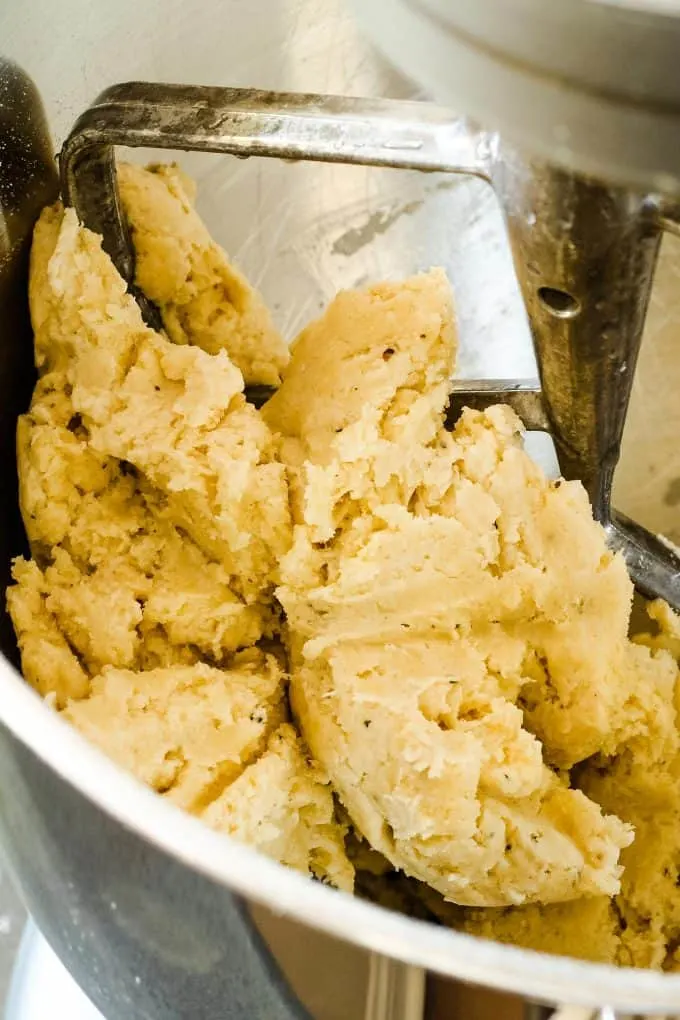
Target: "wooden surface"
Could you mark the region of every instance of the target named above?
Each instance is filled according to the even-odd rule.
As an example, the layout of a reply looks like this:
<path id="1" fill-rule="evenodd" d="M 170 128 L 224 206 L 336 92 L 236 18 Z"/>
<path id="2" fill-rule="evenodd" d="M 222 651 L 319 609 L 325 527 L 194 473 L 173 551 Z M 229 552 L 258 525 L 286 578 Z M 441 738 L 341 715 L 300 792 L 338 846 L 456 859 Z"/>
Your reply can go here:
<path id="1" fill-rule="evenodd" d="M 430 977 L 428 981 L 427 1002 L 425 1020 L 523 1020 L 523 1003 L 517 997 L 441 979 Z"/>
<path id="2" fill-rule="evenodd" d="M 286 977 L 315 1020 L 364 1020 L 368 977 L 368 954 L 351 945 L 299 925 L 289 919 L 278 918 L 262 907 L 251 907 L 251 916 L 277 958 Z M 424 1020 L 523 1020 L 523 1003 L 519 998 L 430 976 L 427 983 L 427 996 Z"/>

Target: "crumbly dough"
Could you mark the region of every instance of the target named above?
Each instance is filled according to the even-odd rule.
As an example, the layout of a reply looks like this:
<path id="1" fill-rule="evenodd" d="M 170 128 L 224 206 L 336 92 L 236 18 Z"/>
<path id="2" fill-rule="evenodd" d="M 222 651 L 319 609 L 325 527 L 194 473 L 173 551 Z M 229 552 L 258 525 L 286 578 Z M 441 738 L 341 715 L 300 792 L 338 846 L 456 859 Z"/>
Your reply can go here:
<path id="1" fill-rule="evenodd" d="M 20 503 L 35 562 L 29 572 L 20 560 L 13 569 L 19 587 L 10 591 L 10 607 L 18 605 L 24 591 L 39 591 L 45 619 L 51 619 L 90 676 L 109 664 L 126 669 L 194 662 L 201 653 L 218 662 L 232 652 L 272 634 L 275 622 L 271 607 L 263 603 L 248 604 L 233 590 L 231 573 L 221 562 L 212 560 L 164 515 L 163 500 L 130 466 L 94 450 L 87 431 L 71 405 L 64 376 L 51 371 L 38 382 L 29 413 L 19 420 L 18 431 Z M 46 671 L 40 686 L 48 685 L 61 705 L 74 691 L 72 680 L 66 683 L 62 671 Z M 24 648 L 24 634 L 32 636 L 25 627 L 18 637 L 26 662 L 32 657 Z"/>
<path id="2" fill-rule="evenodd" d="M 442 270 L 341 295 L 294 342 L 291 362 L 261 300 L 212 241 L 193 208 L 192 186 L 175 167 L 120 167 L 121 193 L 136 250 L 137 283 L 161 308 L 166 335 L 149 330 L 97 238 L 58 205 L 45 210 L 36 229 L 31 261 L 30 298 L 39 381 L 17 434 L 20 499 L 33 559 L 17 559 L 7 597 L 28 681 L 121 766 L 213 827 L 321 881 L 351 891 L 358 869 L 359 889 L 394 907 L 472 932 L 529 947 L 620 964 L 680 969 L 680 748 L 677 723 L 680 621 L 661 601 L 649 606 L 653 632 L 628 640 L 632 588 L 621 558 L 609 552 L 580 484 L 548 481 L 522 450 L 520 421 L 505 407 L 464 413 L 451 433 L 443 425 L 457 344 L 450 288 Z M 243 382 L 277 384 L 283 383 L 261 413 L 245 402 Z"/>
<path id="3" fill-rule="evenodd" d="M 615 899 L 614 904 L 619 942 L 614 962 L 627 966 L 663 968 L 667 970 L 680 970 L 680 815 L 680 756 L 676 755 L 661 763 L 657 761 L 654 747 L 646 757 L 639 747 L 618 756 L 613 761 L 595 763 L 587 768 L 579 781 L 587 793 L 606 808 L 614 806 L 618 814 L 635 826 L 635 842 L 621 857 L 625 868 L 621 892 Z"/>
<path id="4" fill-rule="evenodd" d="M 613 900 L 605 895 L 556 904 L 533 904 L 501 910 L 470 910 L 465 918 L 442 916 L 444 923 L 474 935 L 542 952 L 563 955 L 598 963 L 615 963 L 619 947 L 619 924 Z"/>
<path id="5" fill-rule="evenodd" d="M 168 334 L 175 343 L 195 345 L 213 355 L 224 349 L 242 373 L 246 383 L 277 385 L 288 358 L 288 348 L 275 328 L 263 300 L 212 239 L 193 206 L 193 184 L 175 166 L 163 165 L 146 168 L 131 164 L 119 164 L 118 171 L 120 195 L 131 232 L 136 254 L 136 284 L 159 308 Z"/>
<path id="6" fill-rule="evenodd" d="M 634 826 L 635 842 L 622 852 L 621 861 L 624 868 L 620 893 L 613 898 L 597 897 L 559 905 L 534 905 L 504 910 L 474 910 L 442 918 L 445 922 L 468 932 L 538 950 L 627 966 L 680 970 L 680 756 L 676 740 L 666 740 L 667 749 L 675 742 L 675 749 L 660 760 L 653 730 L 648 741 L 640 739 L 612 759 L 597 758 L 576 772 L 575 780 L 588 796 Z M 677 635 L 678 618 L 656 605 L 653 614 L 667 620 Z"/>
<path id="7" fill-rule="evenodd" d="M 94 234 L 80 227 L 73 212 L 56 206 L 44 212 L 36 228 L 32 253 L 31 305 L 39 370 L 64 373 L 75 413 L 81 416 L 93 450 L 131 464 L 164 497 L 166 518 L 189 534 L 208 556 L 221 562 L 231 575 L 234 589 L 248 602 L 257 601 L 274 583 L 278 560 L 289 544 L 290 528 L 287 489 L 282 465 L 275 458 L 270 431 L 243 395 L 243 377 L 223 350 L 213 356 L 195 346 L 178 346 L 144 326 L 139 309 Z"/>
<path id="8" fill-rule="evenodd" d="M 332 793 L 327 779 L 311 760 L 293 726 L 285 724 L 272 735 L 263 754 L 204 811 L 202 818 L 211 826 L 259 849 L 286 864 L 338 888 L 353 891 L 354 869 L 347 857 L 344 840 L 346 828 L 336 822 Z"/>
<path id="9" fill-rule="evenodd" d="M 265 748 L 268 736 L 283 719 L 281 671 L 275 659 L 252 650 L 238 654 L 229 669 L 218 669 L 199 663 L 192 666 L 175 666 L 144 671 L 121 670 L 107 665 L 93 681 L 89 698 L 69 703 L 62 714 L 117 762 L 159 792 L 188 810 L 199 810 L 239 776 Z"/>
<path id="10" fill-rule="evenodd" d="M 288 466 L 296 517 L 306 525 L 308 537 L 316 542 L 326 542 L 345 521 L 351 522 L 358 510 L 395 502 L 404 505 L 412 498 L 436 497 L 448 483 L 448 472 L 439 455 L 438 444 L 447 444 L 442 428 L 442 416 L 454 367 L 456 343 L 450 285 L 442 269 L 395 284 L 382 284 L 367 290 L 339 293 L 322 317 L 305 328 L 292 345 L 292 362 L 285 374 L 285 383 L 263 408 L 263 417 L 282 437 L 282 456 Z"/>
<path id="11" fill-rule="evenodd" d="M 234 793 L 230 827 L 241 809 L 243 837 L 285 863 L 349 890 L 354 870 L 344 852 L 345 823 L 336 821 L 333 793 L 286 719 L 286 679 L 281 648 L 275 642 L 281 626 L 273 595 L 280 558 L 291 542 L 286 473 L 277 458 L 270 430 L 243 396 L 243 376 L 229 356 L 236 351 L 254 381 L 270 381 L 277 361 L 260 370 L 255 345 L 268 338 L 267 358 L 280 343 L 256 296 L 199 233 L 193 212 L 186 228 L 194 230 L 193 268 L 202 257 L 235 288 L 230 312 L 223 287 L 212 341 L 197 328 L 201 302 L 191 307 L 195 329 L 173 341 L 148 329 L 96 237 L 78 225 L 73 213 L 56 206 L 45 210 L 36 228 L 31 260 L 30 298 L 39 378 L 29 412 L 20 419 L 17 432 L 20 502 L 33 559 L 16 559 L 7 604 L 15 626 L 26 679 L 92 741 L 154 789 L 200 817 L 218 799 L 223 823 L 228 811 L 227 789 L 256 765 L 262 778 L 271 770 L 298 808 L 300 825 L 284 814 L 281 799 L 258 803 L 260 827 L 250 825 L 245 782 Z M 155 240 L 146 237 L 144 253 L 150 257 Z M 264 639 L 269 652 L 254 647 Z"/>
<path id="12" fill-rule="evenodd" d="M 560 901 L 619 890 L 619 853 L 632 839 L 632 831 L 555 772 L 599 752 L 609 752 L 660 722 L 677 672 L 669 656 L 629 644 L 626 633 L 632 590 L 622 560 L 608 552 L 579 483 L 549 483 L 520 447 L 520 422 L 504 407 L 465 413 L 451 435 L 443 429 L 443 412 L 455 344 L 450 294 L 441 272 L 432 272 L 409 281 L 339 296 L 322 319 L 307 328 L 295 344 L 282 386 L 263 414 L 283 438 L 281 448 L 296 486 L 294 544 L 283 565 L 279 595 L 291 628 L 292 702 L 306 740 L 327 772 L 358 830 L 396 866 L 457 903 L 485 906 Z"/>
<path id="13" fill-rule="evenodd" d="M 47 597 L 42 575 L 36 563 L 19 559 L 15 564 L 13 574 L 16 584 L 8 589 L 6 597 L 8 611 L 11 616 L 21 654 L 22 670 L 25 678 L 42 696 L 55 695 L 57 706 L 62 707 L 71 698 L 81 698 L 89 692 L 89 678 L 46 605 Z"/>

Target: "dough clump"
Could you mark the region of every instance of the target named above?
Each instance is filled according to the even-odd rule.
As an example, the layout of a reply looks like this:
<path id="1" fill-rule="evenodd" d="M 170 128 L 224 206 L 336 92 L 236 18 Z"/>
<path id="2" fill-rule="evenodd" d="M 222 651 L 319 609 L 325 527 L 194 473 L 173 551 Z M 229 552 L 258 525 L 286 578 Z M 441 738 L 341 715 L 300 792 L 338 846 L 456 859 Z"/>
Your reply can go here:
<path id="1" fill-rule="evenodd" d="M 327 778 L 312 760 L 292 725 L 284 724 L 273 733 L 263 754 L 205 810 L 202 818 L 214 828 L 258 848 L 272 857 L 335 887 L 352 891 L 354 871 L 345 852 L 346 826 L 336 822 L 332 791 Z"/>
<path id="2" fill-rule="evenodd" d="M 97 238 L 59 205 L 45 209 L 35 230 L 29 291 L 39 382 L 17 432 L 20 501 L 32 559 L 17 558 L 7 604 L 16 629 L 25 678 L 71 723 L 139 779 L 215 829 L 319 880 L 350 891 L 355 881 L 379 902 L 501 941 L 608 962 L 674 969 L 680 937 L 680 746 L 677 723 L 680 623 L 666 605 L 651 604 L 649 633 L 628 639 L 633 589 L 621 557 L 610 552 L 579 482 L 549 481 L 522 449 L 521 423 L 506 406 L 464 412 L 451 431 L 444 425 L 457 343 L 451 289 L 441 269 L 343 294 L 286 349 L 261 298 L 213 241 L 194 208 L 193 186 L 176 167 L 120 166 L 118 183 L 136 254 L 136 282 L 161 312 L 165 332 L 150 330 Z M 280 388 L 260 412 L 246 401 L 244 389 L 261 384 Z"/>
<path id="3" fill-rule="evenodd" d="M 166 331 L 174 343 L 196 345 L 212 355 L 224 350 L 243 375 L 246 384 L 279 385 L 281 372 L 288 360 L 288 348 L 273 324 L 269 311 L 261 298 L 212 238 L 194 208 L 195 189 L 192 182 L 174 165 L 158 165 L 145 169 L 132 163 L 118 166 L 119 191 L 132 236 L 136 257 L 136 284 L 160 309 Z"/>
<path id="4" fill-rule="evenodd" d="M 329 784 L 287 722 L 286 671 L 280 640 L 280 612 L 273 599 L 280 559 L 292 541 L 287 481 L 269 428 L 243 395 L 244 381 L 237 358 L 255 382 L 270 380 L 279 339 L 259 298 L 207 236 L 194 211 L 179 206 L 176 239 L 197 278 L 201 258 L 225 281 L 209 319 L 218 325 L 212 339 L 199 330 L 200 300 L 187 311 L 185 336 L 158 334 L 144 325 L 138 308 L 96 237 L 78 224 L 74 213 L 58 205 L 45 209 L 36 227 L 31 257 L 30 300 L 39 378 L 28 413 L 20 418 L 17 433 L 20 503 L 33 559 L 17 559 L 7 601 L 17 634 L 25 678 L 91 740 L 157 792 L 201 817 L 219 801 L 219 828 L 296 868 L 351 891 L 354 871 L 344 851 L 345 823 L 338 822 Z M 168 191 L 161 175 L 137 169 L 123 176 L 137 185 L 126 207 L 142 221 L 138 268 L 154 257 L 154 230 L 180 198 Z M 245 813 L 250 770 L 282 757 L 281 777 L 295 801 L 301 822 L 293 824 L 278 802 L 259 803 L 259 827 Z M 256 345 L 268 337 L 267 370 L 260 373 Z M 232 280 L 234 303 L 228 304 L 227 281 Z"/>
<path id="5" fill-rule="evenodd" d="M 533 905 L 505 910 L 473 910 L 441 917 L 445 922 L 468 932 L 533 949 L 626 966 L 680 971 L 680 751 L 676 738 L 665 741 L 665 753 L 659 749 L 659 731 L 651 726 L 647 738 L 639 738 L 612 757 L 597 756 L 576 770 L 575 779 L 588 796 L 635 827 L 635 841 L 621 853 L 623 872 L 620 892 L 613 898 L 597 897 L 554 906 Z M 639 642 L 680 659 L 680 620 L 663 601 L 649 604 L 648 612 L 658 629 L 654 635 L 642 635 Z M 677 669 L 675 689 L 668 694 L 666 724 L 675 734 L 674 714 L 678 707 Z"/>
<path id="6" fill-rule="evenodd" d="M 435 271 L 407 281 L 339 295 L 323 316 L 296 339 L 282 386 L 264 409 L 265 420 L 282 436 L 281 452 L 291 474 L 295 525 L 292 550 L 284 557 L 279 595 L 290 627 L 291 701 L 311 751 L 323 765 L 358 831 L 394 865 L 458 904 L 484 906 L 558 902 L 619 891 L 619 853 L 632 839 L 632 829 L 569 784 L 567 769 L 595 754 L 609 754 L 653 729 L 660 734 L 659 752 L 676 738 L 668 707 L 676 672 L 670 657 L 630 643 L 626 635 L 632 590 L 622 559 L 609 552 L 580 483 L 550 483 L 521 448 L 519 420 L 505 407 L 465 412 L 450 434 L 443 424 L 456 348 L 450 291 L 443 273 Z"/>

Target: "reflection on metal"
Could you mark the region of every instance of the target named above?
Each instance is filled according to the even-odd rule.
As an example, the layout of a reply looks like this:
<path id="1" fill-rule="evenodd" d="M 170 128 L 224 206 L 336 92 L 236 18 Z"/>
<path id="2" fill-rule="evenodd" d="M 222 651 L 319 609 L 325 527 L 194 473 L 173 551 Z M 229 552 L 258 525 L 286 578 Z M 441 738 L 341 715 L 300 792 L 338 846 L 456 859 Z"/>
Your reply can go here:
<path id="1" fill-rule="evenodd" d="M 363 1020 L 423 1020 L 425 1007 L 426 972 L 418 968 L 405 965 L 386 957 L 371 953 L 369 964 L 369 977 L 366 1007 Z"/>

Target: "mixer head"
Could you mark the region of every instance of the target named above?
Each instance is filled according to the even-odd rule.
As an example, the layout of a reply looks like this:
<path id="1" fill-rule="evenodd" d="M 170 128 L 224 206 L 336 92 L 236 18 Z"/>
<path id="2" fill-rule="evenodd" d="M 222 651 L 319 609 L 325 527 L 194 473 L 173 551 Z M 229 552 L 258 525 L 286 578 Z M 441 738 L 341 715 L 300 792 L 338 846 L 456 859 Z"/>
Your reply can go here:
<path id="1" fill-rule="evenodd" d="M 580 174 L 644 191 L 678 194 L 680 185 L 680 78 L 676 70 L 680 43 L 680 0 L 572 0 L 562 3 L 539 0 L 361 0 L 351 0 L 358 22 L 390 61 L 435 96 L 501 133 L 523 152 Z"/>
<path id="2" fill-rule="evenodd" d="M 608 187 L 540 161 L 525 161 L 503 145 L 496 135 L 481 131 L 441 108 L 428 104 L 275 93 L 210 87 L 133 83 L 111 87 L 80 117 L 62 149 L 60 163 L 64 200 L 75 208 L 83 223 L 103 236 L 103 245 L 137 297 L 148 323 L 160 327 L 159 313 L 134 286 L 134 254 L 117 192 L 114 146 L 210 151 L 235 155 L 375 165 L 403 169 L 477 175 L 492 184 L 504 210 L 517 272 L 532 327 L 541 380 L 462 381 L 453 386 L 449 417 L 454 421 L 463 406 L 483 407 L 500 402 L 512 405 L 527 428 L 551 432 L 564 476 L 583 480 L 596 516 L 607 532 L 610 546 L 622 552 L 634 583 L 645 596 L 663 598 L 680 610 L 680 556 L 671 546 L 611 509 L 611 491 L 661 235 L 670 213 L 660 201 L 620 185 Z M 269 395 L 259 391 L 248 395 L 259 403 Z"/>

